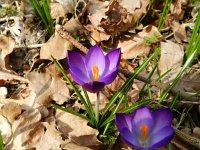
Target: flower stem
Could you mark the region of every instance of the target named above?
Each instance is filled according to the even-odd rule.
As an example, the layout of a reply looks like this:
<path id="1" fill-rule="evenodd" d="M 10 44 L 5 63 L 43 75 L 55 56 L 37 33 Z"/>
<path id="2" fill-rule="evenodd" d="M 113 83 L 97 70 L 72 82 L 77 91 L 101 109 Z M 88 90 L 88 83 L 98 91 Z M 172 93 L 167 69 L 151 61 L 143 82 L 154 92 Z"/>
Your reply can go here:
<path id="1" fill-rule="evenodd" d="M 95 116 L 96 114 L 96 120 L 98 125 L 99 119 L 99 96 L 100 98 L 99 92 L 97 92 L 97 96 L 96 105 L 96 109 L 95 114 L 96 112 Z"/>

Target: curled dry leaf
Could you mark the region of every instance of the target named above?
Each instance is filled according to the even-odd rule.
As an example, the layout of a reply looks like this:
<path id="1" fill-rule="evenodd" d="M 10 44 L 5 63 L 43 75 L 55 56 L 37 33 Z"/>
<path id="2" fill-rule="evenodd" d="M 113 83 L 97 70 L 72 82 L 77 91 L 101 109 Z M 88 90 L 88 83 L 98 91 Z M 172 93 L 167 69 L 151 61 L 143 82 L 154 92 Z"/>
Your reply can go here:
<path id="1" fill-rule="evenodd" d="M 175 40 L 179 43 L 182 43 L 182 41 L 187 42 L 188 42 L 188 39 L 186 33 L 186 29 L 185 31 L 186 26 L 184 24 L 180 24 L 179 22 L 174 20 L 171 24 L 171 25 L 174 35 Z"/>
<path id="2" fill-rule="evenodd" d="M 159 37 L 162 35 L 160 33 L 157 28 L 158 27 L 152 26 L 151 25 L 144 28 L 143 31 L 139 32 L 136 36 L 136 34 L 134 34 L 128 37 L 125 37 L 125 36 L 115 41 L 117 44 L 118 42 L 117 47 L 120 47 L 122 51 L 122 58 L 125 59 L 132 59 L 138 57 L 136 56 L 144 55 L 148 55 L 151 48 L 150 46 L 151 42 L 148 47 L 145 40 L 146 36 L 149 39 L 153 39 L 152 42 L 152 44 L 159 41 L 159 39 L 156 39 L 155 37 Z M 155 39 L 155 41 L 153 41 L 154 39 L 154 37 Z"/>
<path id="3" fill-rule="evenodd" d="M 51 60 L 51 56 L 55 57 L 54 58 L 59 60 L 65 58 L 67 54 L 67 50 L 69 50 L 71 46 L 70 42 L 69 42 L 61 37 L 60 36 L 56 31 L 54 32 L 56 32 L 54 37 L 50 37 L 52 38 L 42 46 L 40 52 L 40 59 L 47 59 Z"/>
<path id="4" fill-rule="evenodd" d="M 0 70 L 0 81 L 5 82 L 18 81 L 26 83 L 29 83 L 28 79 L 25 78 L 20 76 L 14 72 L 13 71 L 5 70 Z"/>
<path id="5" fill-rule="evenodd" d="M 3 116 L 7 118 L 10 123 L 13 123 L 18 116 L 22 113 L 22 109 L 20 105 L 16 103 L 12 102 L 8 102 L 10 103 L 6 103 L 5 106 L 4 104 L 1 110 Z"/>
<path id="6" fill-rule="evenodd" d="M 174 79 L 179 71 L 181 67 L 183 60 L 184 53 L 183 46 L 175 43 L 171 41 L 167 40 L 166 42 L 161 42 L 161 56 L 159 62 L 159 67 L 161 75 L 168 71 L 169 70 L 171 70 L 167 78 L 164 78 L 168 81 L 170 81 Z"/>
<path id="7" fill-rule="evenodd" d="M 0 128 L 1 134 L 3 138 L 3 143 L 6 144 L 8 143 L 11 137 L 12 133 L 11 131 L 11 127 L 7 120 L 4 116 L 0 115 Z"/>
<path id="8" fill-rule="evenodd" d="M 35 92 L 36 96 L 36 103 L 44 105 L 49 105 L 52 100 L 56 101 L 58 104 L 62 104 L 69 99 L 69 91 L 66 85 L 66 83 L 59 78 L 53 77 L 46 73 L 30 72 L 32 73 L 27 74 L 27 76 L 30 82 L 30 88 Z"/>
<path id="9" fill-rule="evenodd" d="M 5 68 L 9 69 L 10 68 L 8 64 L 9 58 L 9 54 L 12 53 L 13 50 L 15 45 L 15 41 L 10 37 L 4 36 L 5 35 L 0 35 L 0 70 L 1 68 Z"/>
<path id="10" fill-rule="evenodd" d="M 149 2 L 149 0 L 137 0 L 131 1 L 123 0 L 121 1 L 113 0 L 111 1 L 103 1 L 105 2 L 99 1 L 90 1 L 87 12 L 88 12 L 88 18 L 92 24 L 87 24 L 85 28 L 89 31 L 90 37 L 89 39 L 92 45 L 93 44 L 103 41 L 107 41 L 112 35 L 112 38 L 117 35 L 118 35 L 122 32 L 131 30 L 136 27 L 136 25 L 141 17 L 146 13 L 146 8 Z"/>
<path id="11" fill-rule="evenodd" d="M 88 123 L 87 121 L 76 116 L 62 111 L 57 109 L 56 110 L 56 116 L 55 114 L 56 121 L 58 125 L 58 129 L 64 134 L 62 135 L 66 137 L 64 138 L 68 138 L 73 142 L 81 146 L 94 147 L 95 147 L 101 144 L 101 142 L 97 140 L 98 130 L 92 128 L 87 125 Z"/>

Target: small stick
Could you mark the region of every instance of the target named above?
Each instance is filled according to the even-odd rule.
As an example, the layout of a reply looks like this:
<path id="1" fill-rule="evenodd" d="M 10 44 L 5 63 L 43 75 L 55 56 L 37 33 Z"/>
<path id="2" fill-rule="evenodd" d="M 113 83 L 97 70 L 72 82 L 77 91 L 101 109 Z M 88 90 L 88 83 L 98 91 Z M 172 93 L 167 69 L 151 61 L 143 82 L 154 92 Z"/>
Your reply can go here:
<path id="1" fill-rule="evenodd" d="M 23 45 L 15 46 L 14 49 L 18 49 L 27 48 L 27 49 L 38 48 L 42 47 L 44 44 L 35 44 L 31 45 Z"/>
<path id="2" fill-rule="evenodd" d="M 175 129 L 175 132 L 178 137 L 185 142 L 187 142 L 187 143 L 192 145 L 199 149 L 200 149 L 200 139 L 193 137 L 177 129 Z"/>
<path id="3" fill-rule="evenodd" d="M 73 44 L 76 48 L 80 49 L 85 55 L 87 53 L 88 49 L 80 43 L 75 40 L 67 31 L 62 28 L 62 26 L 58 25 L 56 27 L 56 31 L 58 32 L 61 37 L 67 40 L 72 43 L 72 46 Z"/>

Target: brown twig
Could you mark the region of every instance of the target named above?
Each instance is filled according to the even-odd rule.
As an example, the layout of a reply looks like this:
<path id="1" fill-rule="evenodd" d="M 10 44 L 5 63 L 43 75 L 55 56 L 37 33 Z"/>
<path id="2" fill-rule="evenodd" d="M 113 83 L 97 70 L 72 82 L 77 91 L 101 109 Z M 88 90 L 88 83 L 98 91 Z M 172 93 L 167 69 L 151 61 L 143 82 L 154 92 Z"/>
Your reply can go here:
<path id="1" fill-rule="evenodd" d="M 200 139 L 198 139 L 187 134 L 177 129 L 175 129 L 175 132 L 178 137 L 185 142 L 194 146 L 199 149 L 200 149 Z"/>
<path id="2" fill-rule="evenodd" d="M 80 49 L 85 55 L 87 53 L 88 49 L 80 43 L 75 40 L 67 31 L 62 28 L 62 26 L 58 25 L 56 27 L 56 31 L 58 32 L 61 37 L 67 40 L 72 43 L 72 46 L 73 44 L 76 48 Z"/>

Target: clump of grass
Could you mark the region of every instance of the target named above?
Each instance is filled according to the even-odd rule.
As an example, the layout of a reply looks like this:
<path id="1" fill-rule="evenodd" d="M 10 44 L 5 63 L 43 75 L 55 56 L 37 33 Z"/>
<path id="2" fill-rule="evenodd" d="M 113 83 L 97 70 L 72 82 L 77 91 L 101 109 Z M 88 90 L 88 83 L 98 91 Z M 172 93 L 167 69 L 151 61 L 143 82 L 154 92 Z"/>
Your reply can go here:
<path id="1" fill-rule="evenodd" d="M 169 94 L 169 93 L 171 90 L 176 84 L 182 76 L 187 68 L 190 66 L 197 57 L 197 54 L 200 53 L 200 32 L 199 34 L 200 30 L 199 28 L 200 26 L 200 9 L 198 12 L 197 20 L 196 18 L 195 26 L 193 31 L 192 36 L 190 40 L 189 45 L 187 49 L 185 54 L 186 58 L 182 68 L 181 69 L 172 83 L 167 89 L 167 90 L 162 93 L 160 98 L 159 103 L 161 103 L 166 99 Z"/>
<path id="2" fill-rule="evenodd" d="M 50 35 L 53 35 L 54 33 L 54 23 L 52 18 L 51 17 L 49 7 L 50 0 L 29 0 L 29 1 L 35 10 L 36 12 L 42 20 L 42 21 L 44 24 Z"/>
<path id="3" fill-rule="evenodd" d="M 9 16 L 16 15 L 17 11 L 11 7 L 1 7 L 0 10 L 0 18 L 7 16 Z"/>

